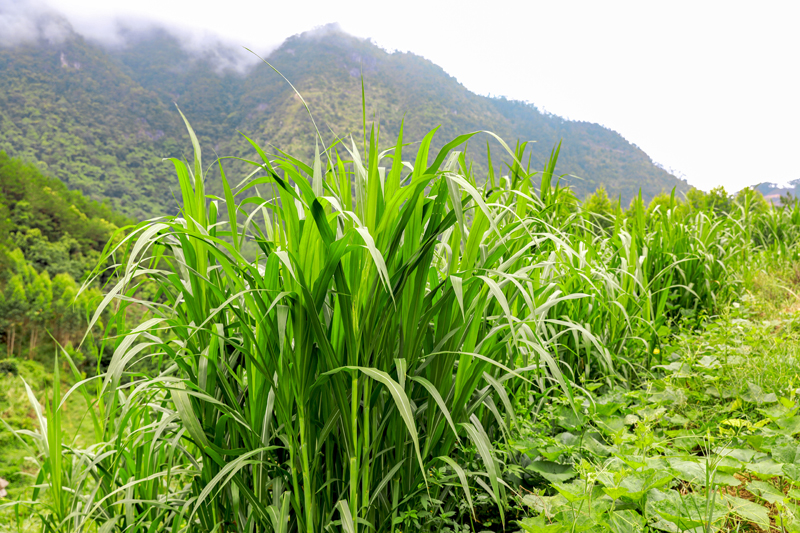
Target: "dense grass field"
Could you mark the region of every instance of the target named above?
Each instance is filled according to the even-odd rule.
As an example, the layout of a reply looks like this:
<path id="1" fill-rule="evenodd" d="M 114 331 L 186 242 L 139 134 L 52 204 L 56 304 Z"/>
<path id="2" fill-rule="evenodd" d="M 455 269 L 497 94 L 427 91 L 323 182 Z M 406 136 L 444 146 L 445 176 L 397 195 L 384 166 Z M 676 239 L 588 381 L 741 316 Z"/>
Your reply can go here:
<path id="1" fill-rule="evenodd" d="M 281 152 L 269 155 L 254 143 L 249 175 L 228 176 L 225 157 L 205 166 L 194 132 L 191 162 L 173 160 L 184 206 L 180 216 L 144 222 L 107 246 L 101 265 L 117 265 L 110 279 L 105 266 L 94 273 L 109 282 L 89 328 L 103 328 L 113 356 L 101 373 L 83 375 L 65 350 L 47 366 L 21 365 L 20 377 L 4 376 L 0 412 L 9 419 L 0 441 L 23 452 L 3 453 L 0 464 L 13 483 L 0 511 L 8 531 L 388 532 L 525 531 L 800 531 L 800 447 L 797 303 L 800 205 L 773 207 L 750 189 L 737 194 L 690 192 L 684 199 L 664 193 L 646 205 L 640 196 L 625 209 L 600 190 L 580 203 L 558 180 L 558 145 L 543 170 L 526 166 L 526 144 L 505 148 L 515 164 L 476 177 L 463 151 L 466 143 L 485 143 L 488 133 L 461 135 L 437 153 L 428 153 L 435 130 L 420 141 L 415 161 L 403 161 L 403 145 L 381 147 L 378 130 L 365 128 L 363 138 L 319 145 L 316 158 L 306 163 Z M 223 196 L 205 194 L 209 180 L 219 180 Z"/>

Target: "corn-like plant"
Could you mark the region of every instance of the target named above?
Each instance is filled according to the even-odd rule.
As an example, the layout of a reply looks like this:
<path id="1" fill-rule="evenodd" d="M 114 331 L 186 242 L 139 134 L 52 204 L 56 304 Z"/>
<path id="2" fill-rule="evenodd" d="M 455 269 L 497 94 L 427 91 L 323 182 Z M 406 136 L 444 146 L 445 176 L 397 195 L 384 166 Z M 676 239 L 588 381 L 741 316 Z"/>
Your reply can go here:
<path id="1" fill-rule="evenodd" d="M 506 490 L 491 443 L 515 416 L 506 381 L 549 387 L 553 379 L 569 394 L 569 387 L 538 330 L 552 305 L 581 295 L 560 296 L 551 283 L 542 287 L 530 249 L 533 242 L 556 248 L 567 246 L 519 206 L 520 199 L 539 205 L 527 187 L 479 193 L 462 153 L 452 151 L 472 135 L 459 136 L 428 162 L 432 132 L 423 141 L 409 173 L 402 162 L 402 140 L 392 151 L 379 153 L 377 131 L 371 134 L 363 155 L 352 142 L 346 163 L 330 148 L 309 166 L 287 155 L 272 160 L 253 142 L 260 159 L 246 182 L 232 189 L 221 161 L 217 161 L 225 197 L 207 201 L 199 146 L 190 127 L 196 157 L 191 167 L 175 159 L 183 200 L 183 217 L 146 223 L 130 235 L 130 260 L 103 305 L 122 297 L 141 276 L 159 281 L 160 301 L 146 302 L 152 317 L 126 334 L 118 344 L 97 400 L 104 424 L 127 448 L 108 446 L 106 495 L 87 504 L 86 520 L 115 519 L 115 527 L 168 527 L 207 531 L 319 531 L 337 522 L 346 531 L 395 529 L 399 513 L 424 500 L 440 502 L 455 491 L 470 504 L 475 488 L 489 494 L 502 513 Z M 156 374 L 135 376 L 135 362 L 144 357 L 158 360 Z M 255 241 L 260 251 L 253 260 L 242 253 L 246 243 Z M 469 472 L 460 466 L 478 458 L 483 472 Z M 445 473 L 445 480 L 429 481 L 433 469 Z M 127 512 L 112 512 L 120 504 Z"/>
<path id="2" fill-rule="evenodd" d="M 460 147 L 477 134 L 460 135 L 434 155 L 430 148 L 435 129 L 421 141 L 414 163 L 403 161 L 403 134 L 392 149 L 379 151 L 379 131 L 366 131 L 360 148 L 352 140 L 319 150 L 310 165 L 282 152 L 273 158 L 249 138 L 258 159 L 244 162 L 252 172 L 233 183 L 225 172 L 226 158 L 204 168 L 198 141 L 187 121 L 194 152 L 192 164 L 173 159 L 181 191 L 182 215 L 143 223 L 107 249 L 110 256 L 124 249 L 126 260 L 90 324 L 113 308 L 114 354 L 108 370 L 96 379 L 80 380 L 64 397 L 54 387 L 53 402 L 40 414 L 41 430 L 29 434 L 40 446 L 39 486 L 48 488 L 40 512 L 47 530 L 255 532 L 395 531 L 410 511 L 424 508 L 429 515 L 469 522 L 476 513 L 476 494 L 487 495 L 503 516 L 508 492 L 493 445 L 537 397 L 556 391 L 569 399 L 581 380 L 631 378 L 650 367 L 652 351 L 682 309 L 711 312 L 736 289 L 735 270 L 761 246 L 792 248 L 777 237 L 798 210 L 770 214 L 682 212 L 673 196 L 669 209 L 647 213 L 641 200 L 599 229 L 555 174 L 558 145 L 541 173 L 522 166 L 525 144 L 507 150 L 508 174 L 496 177 L 493 167 L 479 185 Z M 73 392 L 85 395 L 97 443 L 86 451 L 61 442 L 58 412 Z M 145 320 L 127 327 L 126 311 L 131 305 L 148 312 Z M 158 285 L 154 297 L 144 301 L 138 288 L 145 281 Z M 206 194 L 206 180 L 220 179 L 222 198 Z M 467 512 L 460 516 L 458 502 L 466 502 Z"/>

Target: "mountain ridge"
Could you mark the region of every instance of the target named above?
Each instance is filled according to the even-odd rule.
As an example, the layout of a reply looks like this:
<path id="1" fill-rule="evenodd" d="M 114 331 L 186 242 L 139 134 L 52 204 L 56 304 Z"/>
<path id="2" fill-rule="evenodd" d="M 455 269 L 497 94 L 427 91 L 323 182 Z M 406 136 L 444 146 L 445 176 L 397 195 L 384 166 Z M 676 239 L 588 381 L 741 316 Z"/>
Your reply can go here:
<path id="1" fill-rule="evenodd" d="M 189 142 L 173 101 L 186 115 L 203 143 L 221 155 L 252 156 L 252 149 L 239 135 L 240 130 L 262 145 L 273 145 L 302 158 L 312 157 L 316 135 L 300 99 L 282 77 L 266 64 L 254 65 L 244 72 L 222 68 L 213 54 L 190 53 L 165 29 L 132 32 L 124 46 L 104 46 L 72 33 L 59 42 L 40 41 L 0 48 L 0 149 L 33 162 L 68 185 L 133 217 L 146 218 L 172 212 L 178 207 L 171 191 L 172 170 L 160 158 L 182 156 Z M 473 94 L 436 64 L 412 53 L 384 51 L 371 42 L 328 27 L 291 37 L 266 57 L 304 96 L 326 141 L 361 133 L 361 81 L 363 77 L 368 115 L 381 128 L 381 137 L 387 147 L 394 143 L 402 121 L 406 139 L 418 141 L 433 127 L 440 126 L 433 144 L 434 150 L 461 133 L 491 130 L 512 145 L 517 139 L 534 140 L 527 153 L 534 168 L 541 168 L 555 143 L 563 140 L 558 172 L 582 178 L 565 178 L 581 197 L 602 185 L 626 204 L 640 189 L 647 198 L 674 187 L 681 193 L 690 187 L 654 164 L 645 153 L 618 134 L 595 124 L 567 120 L 541 112 L 530 104 Z M 487 172 L 486 143 L 490 143 L 495 167 L 503 155 L 498 143 L 484 138 L 469 144 L 468 153 L 479 173 Z"/>
<path id="2" fill-rule="evenodd" d="M 785 183 L 763 182 L 753 186 L 752 188 L 761 193 L 765 199 L 774 204 L 782 203 L 782 200 L 791 201 L 800 197 L 800 179 L 795 179 Z"/>

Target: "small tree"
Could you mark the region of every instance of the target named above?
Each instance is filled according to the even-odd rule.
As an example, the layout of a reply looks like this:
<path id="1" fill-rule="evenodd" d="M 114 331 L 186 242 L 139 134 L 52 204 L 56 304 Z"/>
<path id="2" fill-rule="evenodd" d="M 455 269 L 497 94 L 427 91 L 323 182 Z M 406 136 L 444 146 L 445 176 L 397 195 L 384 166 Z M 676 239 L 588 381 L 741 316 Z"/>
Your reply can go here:
<path id="1" fill-rule="evenodd" d="M 52 285 L 51 322 L 52 333 L 59 344 L 65 345 L 71 341 L 70 333 L 79 329 L 82 319 L 81 306 L 74 302 L 79 288 L 69 274 L 62 273 L 53 278 Z"/>
<path id="2" fill-rule="evenodd" d="M 724 187 L 720 186 L 710 190 L 707 196 L 707 208 L 713 210 L 716 214 L 726 213 L 730 213 L 733 205 L 730 196 L 726 191 Z"/>
<path id="3" fill-rule="evenodd" d="M 28 301 L 25 289 L 25 285 L 20 275 L 15 275 L 10 278 L 3 292 L 3 300 L 0 304 L 0 321 L 6 334 L 7 352 L 8 357 L 13 356 L 18 329 L 24 324 L 24 320 L 27 315 L 28 305 Z"/>
<path id="4" fill-rule="evenodd" d="M 613 228 L 617 217 L 623 214 L 618 201 L 614 202 L 610 199 L 604 186 L 600 185 L 593 194 L 589 195 L 583 202 L 583 211 L 589 221 L 599 228 L 606 232 Z"/>
<path id="5" fill-rule="evenodd" d="M 734 203 L 742 209 L 746 209 L 748 214 L 764 213 L 769 210 L 769 204 L 760 192 L 750 187 L 746 187 L 737 193 L 734 198 Z"/>
<path id="6" fill-rule="evenodd" d="M 661 213 L 665 214 L 669 211 L 673 210 L 679 207 L 680 203 L 674 195 L 663 192 L 655 196 L 648 205 L 647 212 L 648 219 L 656 215 L 656 213 Z"/>
<path id="7" fill-rule="evenodd" d="M 25 289 L 28 294 L 30 307 L 28 309 L 28 313 L 30 327 L 29 352 L 28 356 L 32 360 L 42 332 L 45 328 L 51 317 L 52 285 L 49 274 L 45 271 L 40 274 L 35 276 L 32 283 Z"/>
<path id="8" fill-rule="evenodd" d="M 686 194 L 686 204 L 691 212 L 699 212 L 708 210 L 709 195 L 700 189 L 692 188 Z"/>
<path id="9" fill-rule="evenodd" d="M 782 207 L 790 207 L 794 205 L 797 200 L 797 198 L 793 196 L 791 191 L 787 191 L 785 195 L 781 194 L 779 197 L 779 202 Z"/>

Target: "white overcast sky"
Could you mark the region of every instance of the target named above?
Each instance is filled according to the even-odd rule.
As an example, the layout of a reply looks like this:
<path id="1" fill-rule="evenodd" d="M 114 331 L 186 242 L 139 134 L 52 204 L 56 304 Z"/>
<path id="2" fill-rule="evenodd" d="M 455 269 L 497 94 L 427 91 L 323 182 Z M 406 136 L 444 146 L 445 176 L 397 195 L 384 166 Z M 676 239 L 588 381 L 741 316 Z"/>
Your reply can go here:
<path id="1" fill-rule="evenodd" d="M 647 152 L 654 160 L 703 190 L 722 184 L 730 191 L 763 181 L 783 182 L 800 178 L 800 1 L 762 2 L 647 1 L 623 2 L 604 1 L 448 2 L 405 0 L 392 2 L 242 1 L 138 0 L 131 2 L 100 0 L 42 0 L 67 16 L 81 33 L 105 33 L 112 18 L 157 20 L 172 26 L 216 33 L 235 44 L 266 52 L 289 36 L 334 21 L 351 34 L 370 38 L 386 49 L 414 52 L 435 62 L 475 93 L 497 95 L 530 102 L 552 113 L 572 119 L 596 122 L 613 129 Z"/>

